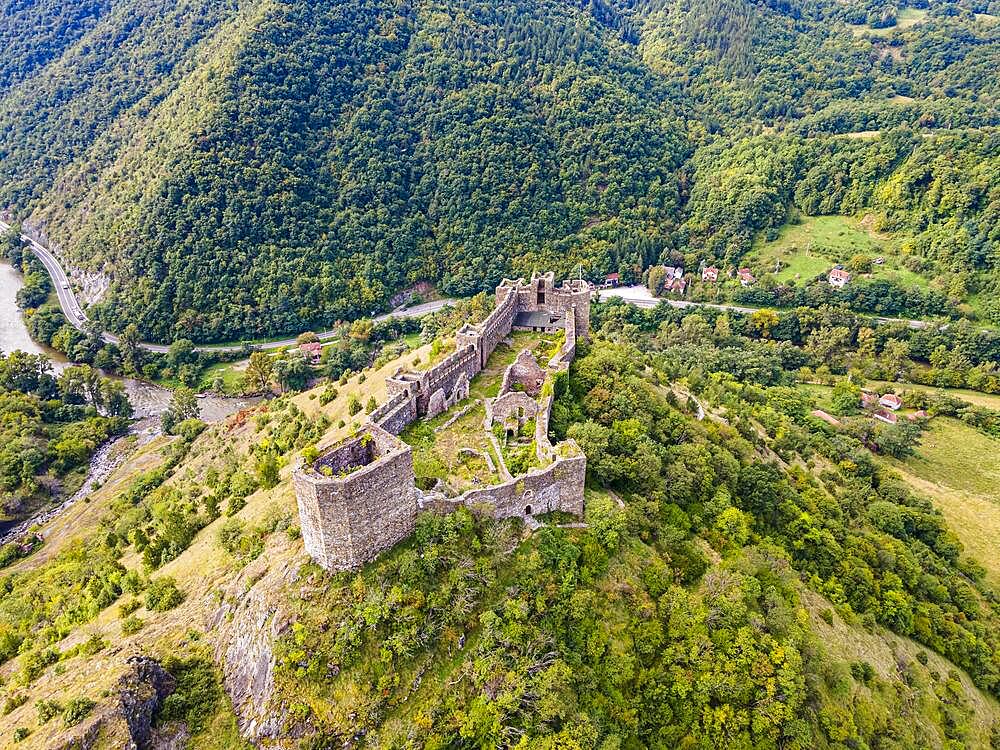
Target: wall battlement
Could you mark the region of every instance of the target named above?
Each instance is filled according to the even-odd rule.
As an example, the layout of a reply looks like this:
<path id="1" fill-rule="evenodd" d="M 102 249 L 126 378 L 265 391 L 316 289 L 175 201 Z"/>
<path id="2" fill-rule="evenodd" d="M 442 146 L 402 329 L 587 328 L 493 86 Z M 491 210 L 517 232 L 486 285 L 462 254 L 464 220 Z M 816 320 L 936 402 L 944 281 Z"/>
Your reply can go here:
<path id="1" fill-rule="evenodd" d="M 439 363 L 422 372 L 399 370 L 385 380 L 389 399 L 373 411 L 359 434 L 326 451 L 309 466 L 297 465 L 293 475 L 306 551 L 323 567 L 334 572 L 358 567 L 412 534 L 418 506 L 448 511 L 463 505 L 499 518 L 540 514 L 558 510 L 582 516 L 586 457 L 571 440 L 553 447 L 547 436 L 552 395 L 535 400 L 545 373 L 529 354 L 523 353 L 505 373 L 501 397 L 487 404 L 487 413 L 505 421 L 535 418 L 535 443 L 539 461 L 548 465 L 496 485 L 474 489 L 457 498 L 434 497 L 422 500 L 416 487 L 411 448 L 396 437 L 412 422 L 437 415 L 468 397 L 470 381 L 481 371 L 498 344 L 516 328 L 565 331 L 565 342 L 548 363 L 550 373 L 566 369 L 574 357 L 578 338 L 586 341 L 589 331 L 590 286 L 584 281 L 567 281 L 560 287 L 554 286 L 554 273 L 534 274 L 530 282 L 505 279 L 496 289 L 496 307 L 481 324 L 462 326 L 456 334 L 456 350 Z M 515 383 L 527 392 L 512 390 Z"/>

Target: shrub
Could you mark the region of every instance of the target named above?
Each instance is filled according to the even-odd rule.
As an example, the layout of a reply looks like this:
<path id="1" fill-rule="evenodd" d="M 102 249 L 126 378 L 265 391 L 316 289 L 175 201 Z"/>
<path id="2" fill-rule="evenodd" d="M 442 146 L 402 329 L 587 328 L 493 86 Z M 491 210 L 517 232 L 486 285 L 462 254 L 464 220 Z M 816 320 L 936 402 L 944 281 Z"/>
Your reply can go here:
<path id="1" fill-rule="evenodd" d="M 93 709 L 96 704 L 93 700 L 85 697 L 78 697 L 70 700 L 67 704 L 63 712 L 63 720 L 66 727 L 74 726 L 84 719 Z"/>
<path id="2" fill-rule="evenodd" d="M 123 618 L 132 614 L 140 608 L 141 602 L 136 598 L 132 598 L 121 603 L 118 608 L 119 616 Z"/>
<path id="3" fill-rule="evenodd" d="M 348 404 L 348 412 L 351 417 L 359 413 L 362 409 L 362 405 L 360 401 L 356 395 L 352 394 L 349 399 Z"/>
<path id="4" fill-rule="evenodd" d="M 193 735 L 203 729 L 218 707 L 222 694 L 216 669 L 211 659 L 206 656 L 197 656 L 185 659 L 170 656 L 162 662 L 164 667 L 177 681 L 175 691 L 165 699 L 157 718 L 161 721 L 178 720 L 184 721 Z"/>
<path id="5" fill-rule="evenodd" d="M 145 625 L 144 621 L 134 615 L 130 615 L 123 620 L 121 624 L 121 631 L 124 636 L 128 636 L 139 632 Z"/>
<path id="6" fill-rule="evenodd" d="M 53 716 L 61 712 L 62 708 L 58 702 L 51 700 L 42 699 L 36 702 L 36 709 L 38 716 L 38 721 L 39 725 L 47 723 Z"/>
<path id="7" fill-rule="evenodd" d="M 170 577 L 164 576 L 151 581 L 146 591 L 145 598 L 145 605 L 148 610 L 156 612 L 161 612 L 169 610 L 184 602 L 184 595 L 178 588 L 174 579 Z"/>
<path id="8" fill-rule="evenodd" d="M 27 702 L 27 695 L 23 693 L 13 693 L 6 695 L 0 708 L 0 715 L 6 716 L 19 707 L 23 705 Z"/>
<path id="9" fill-rule="evenodd" d="M 22 726 L 15 729 L 13 733 L 13 738 L 14 742 L 20 742 L 27 738 L 31 733 L 29 729 Z"/>
<path id="10" fill-rule="evenodd" d="M 59 660 L 59 651 L 49 648 L 42 651 L 31 651 L 23 657 L 19 678 L 22 684 L 27 685 L 34 681 L 46 668 Z"/>

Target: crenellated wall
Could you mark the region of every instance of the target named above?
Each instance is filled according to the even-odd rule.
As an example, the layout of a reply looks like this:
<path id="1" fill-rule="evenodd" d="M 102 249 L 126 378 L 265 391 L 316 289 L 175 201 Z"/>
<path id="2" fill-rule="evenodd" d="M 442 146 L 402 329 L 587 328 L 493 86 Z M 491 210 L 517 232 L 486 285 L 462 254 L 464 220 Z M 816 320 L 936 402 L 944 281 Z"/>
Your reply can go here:
<path id="1" fill-rule="evenodd" d="M 416 401 L 407 393 L 396 393 L 369 415 L 368 420 L 394 435 L 399 435 L 411 423 L 417 419 Z"/>

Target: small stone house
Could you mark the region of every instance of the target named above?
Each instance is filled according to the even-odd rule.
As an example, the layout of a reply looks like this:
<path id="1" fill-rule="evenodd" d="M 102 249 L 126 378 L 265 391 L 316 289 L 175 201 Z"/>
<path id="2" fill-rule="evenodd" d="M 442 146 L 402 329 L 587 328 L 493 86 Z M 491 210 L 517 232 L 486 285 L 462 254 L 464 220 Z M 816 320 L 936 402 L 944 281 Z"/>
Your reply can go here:
<path id="1" fill-rule="evenodd" d="M 719 274 L 719 268 L 712 266 L 702 269 L 702 281 L 714 283 L 717 282 Z"/>
<path id="2" fill-rule="evenodd" d="M 740 268 L 737 272 L 737 276 L 742 286 L 746 287 L 750 286 L 756 282 L 756 280 L 749 268 Z"/>

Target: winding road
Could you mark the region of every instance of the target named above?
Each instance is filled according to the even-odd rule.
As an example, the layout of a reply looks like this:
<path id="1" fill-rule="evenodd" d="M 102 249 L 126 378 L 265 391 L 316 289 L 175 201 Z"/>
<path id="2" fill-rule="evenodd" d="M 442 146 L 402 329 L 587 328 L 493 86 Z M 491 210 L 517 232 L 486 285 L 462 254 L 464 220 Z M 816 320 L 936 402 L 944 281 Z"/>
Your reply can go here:
<path id="1" fill-rule="evenodd" d="M 68 278 L 57 258 L 45 247 L 27 235 L 22 234 L 21 239 L 32 249 L 52 278 L 63 314 L 74 327 L 82 331 L 88 319 L 73 292 Z M 598 298 L 617 297 L 634 306 L 653 308 L 662 302 L 674 308 L 705 307 L 746 314 L 755 312 L 756 308 L 733 305 L 697 302 L 692 301 L 653 297 L 645 286 L 635 285 L 598 291 Z M 395 317 L 418 317 L 432 313 L 454 303 L 454 299 L 446 298 L 399 309 L 377 316 L 373 320 L 378 322 Z M 881 317 L 873 317 L 874 321 L 881 324 L 903 323 L 913 329 L 926 329 L 936 324 L 918 320 Z M 251 344 L 255 350 L 271 350 L 294 345 L 296 341 L 295 337 Z M 243 349 L 243 344 L 197 345 L 195 351 L 216 352 L 237 352 Z M 140 347 L 153 352 L 165 353 L 169 349 L 168 345 L 141 342 Z M 336 337 L 336 331 L 328 330 L 317 334 L 320 340 L 326 340 Z M 102 334 L 103 340 L 110 343 L 118 343 L 118 337 L 106 332 Z M 0 233 L 8 230 L 12 227 L 0 219 Z"/>
<path id="2" fill-rule="evenodd" d="M 88 319 L 72 290 L 69 280 L 59 261 L 51 251 L 27 235 L 21 234 L 21 240 L 28 245 L 46 269 L 52 279 L 63 314 L 71 325 L 79 330 L 83 330 Z M 377 323 L 392 318 L 420 317 L 437 311 L 454 303 L 454 299 L 446 298 L 399 309 L 374 317 L 373 321 Z M 294 345 L 296 341 L 296 337 L 250 344 L 254 350 L 272 350 Z M 243 344 L 221 344 L 196 346 L 194 351 L 217 352 L 237 352 L 243 350 Z M 169 345 L 141 342 L 139 346 L 149 351 L 161 353 L 166 353 L 169 349 Z M 317 334 L 320 340 L 328 340 L 338 335 L 334 330 L 328 330 Z M 105 342 L 118 344 L 118 337 L 106 332 L 101 335 Z M 10 230 L 12 225 L 0 220 L 0 233 Z"/>
<path id="3" fill-rule="evenodd" d="M 702 307 L 747 314 L 755 313 L 758 308 L 733 305 L 697 302 L 666 298 L 654 298 L 645 286 L 636 285 L 607 289 L 603 289 L 599 291 L 600 298 L 605 300 L 610 297 L 617 297 L 628 303 L 639 307 L 653 308 L 663 302 L 671 307 L 683 309 L 693 307 Z M 902 323 L 913 329 L 925 329 L 937 325 L 928 321 L 874 316 L 870 318 L 879 324 Z"/>

